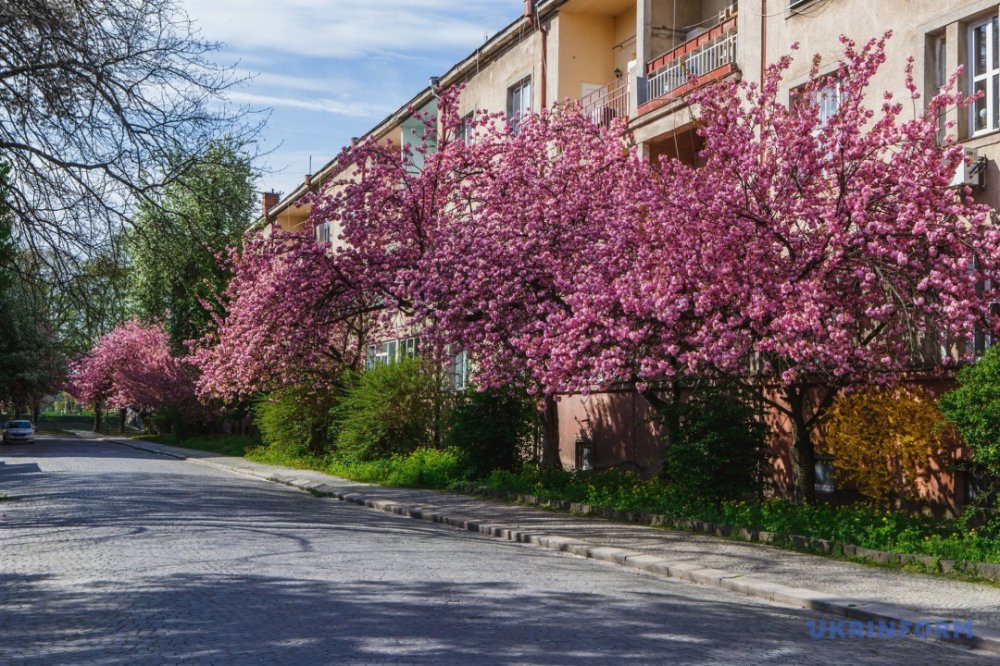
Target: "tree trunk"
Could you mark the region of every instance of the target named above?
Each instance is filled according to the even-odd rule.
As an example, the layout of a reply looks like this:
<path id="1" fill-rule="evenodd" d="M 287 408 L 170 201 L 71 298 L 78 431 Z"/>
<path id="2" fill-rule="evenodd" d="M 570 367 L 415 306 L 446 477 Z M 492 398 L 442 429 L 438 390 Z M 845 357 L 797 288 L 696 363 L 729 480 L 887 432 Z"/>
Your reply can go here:
<path id="1" fill-rule="evenodd" d="M 553 396 L 546 396 L 544 400 L 543 434 L 541 466 L 545 468 L 562 469 L 559 447 L 558 405 Z"/>
<path id="2" fill-rule="evenodd" d="M 786 394 L 792 415 L 791 420 L 792 429 L 791 464 L 793 474 L 794 490 L 794 500 L 798 503 L 813 504 L 815 500 L 815 453 L 811 436 L 804 413 L 804 398 L 805 390 L 787 389 Z"/>
<path id="3" fill-rule="evenodd" d="M 649 404 L 656 416 L 656 421 L 662 429 L 661 436 L 662 444 L 659 448 L 660 468 L 658 475 L 660 479 L 665 479 L 668 472 L 665 463 L 668 451 L 672 443 L 678 440 L 680 433 L 680 413 L 678 409 L 681 397 L 681 390 L 680 383 L 675 381 L 670 384 L 669 398 L 665 399 L 655 390 L 648 389 L 639 393 Z"/>
<path id="4" fill-rule="evenodd" d="M 127 409 L 123 408 L 119 410 L 119 425 L 118 432 L 124 435 L 125 431 L 126 410 Z"/>
<path id="5" fill-rule="evenodd" d="M 37 428 L 40 418 L 40 401 L 35 401 L 32 406 L 32 420 Z"/>
<path id="6" fill-rule="evenodd" d="M 94 413 L 93 432 L 97 433 L 101 433 L 102 416 L 102 412 L 100 404 L 94 404 Z"/>

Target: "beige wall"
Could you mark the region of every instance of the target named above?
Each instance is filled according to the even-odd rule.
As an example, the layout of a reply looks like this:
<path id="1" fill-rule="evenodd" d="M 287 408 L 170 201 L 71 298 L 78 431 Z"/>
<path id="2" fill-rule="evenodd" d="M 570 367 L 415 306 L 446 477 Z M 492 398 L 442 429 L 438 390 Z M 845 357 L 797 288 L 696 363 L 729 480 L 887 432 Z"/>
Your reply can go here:
<path id="1" fill-rule="evenodd" d="M 629 62 L 637 59 L 636 28 L 636 10 L 635 5 L 615 17 L 614 50 L 615 67 L 622 72 L 623 76 L 627 74 Z"/>
<path id="2" fill-rule="evenodd" d="M 540 82 L 541 68 L 541 38 L 537 32 L 532 32 L 493 61 L 484 60 L 480 69 L 466 80 L 461 102 L 462 115 L 477 110 L 486 110 L 492 112 L 505 112 L 507 107 L 507 92 L 510 87 L 528 76 L 532 77 L 532 109 L 536 110 L 540 108 L 541 92 Z"/>
<path id="3" fill-rule="evenodd" d="M 614 46 L 616 24 L 613 17 L 563 12 L 557 18 L 558 28 L 558 85 L 553 100 L 580 99 L 583 84 L 606 85 L 614 80 L 615 58 Z"/>

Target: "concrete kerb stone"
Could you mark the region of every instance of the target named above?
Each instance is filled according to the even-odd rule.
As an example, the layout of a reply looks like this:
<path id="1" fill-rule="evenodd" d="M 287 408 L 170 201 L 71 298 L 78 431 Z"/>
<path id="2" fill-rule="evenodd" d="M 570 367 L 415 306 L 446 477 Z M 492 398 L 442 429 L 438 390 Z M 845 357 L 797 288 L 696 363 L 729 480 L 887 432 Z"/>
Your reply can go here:
<path id="1" fill-rule="evenodd" d="M 412 518 L 442 523 L 486 535 L 607 562 L 645 572 L 727 590 L 744 595 L 788 606 L 828 613 L 862 621 L 925 622 L 950 622 L 945 618 L 921 615 L 916 611 L 902 607 L 841 597 L 803 588 L 798 588 L 684 562 L 673 562 L 661 557 L 614 547 L 597 545 L 571 537 L 520 531 L 506 526 L 486 523 L 477 520 L 364 496 L 358 492 L 342 493 L 333 486 L 306 479 L 296 479 L 258 473 L 205 459 L 187 457 L 149 446 L 140 446 L 134 442 L 99 438 L 148 452 L 278 482 L 307 491 L 322 492 L 343 501 Z M 977 628 L 973 640 L 938 639 L 947 642 L 956 642 L 1000 654 L 1000 632 L 985 628 Z M 844 545 L 845 555 L 885 556 L 878 551 Z M 593 514 L 595 507 L 574 504 L 569 508 L 575 512 Z M 759 531 L 756 535 L 760 541 L 771 541 L 775 535 Z"/>
<path id="2" fill-rule="evenodd" d="M 640 552 L 628 550 L 620 548 L 607 546 L 592 546 L 586 549 L 587 557 L 594 559 L 611 562 L 621 565 L 625 565 L 629 557 L 635 557 L 640 555 Z"/>

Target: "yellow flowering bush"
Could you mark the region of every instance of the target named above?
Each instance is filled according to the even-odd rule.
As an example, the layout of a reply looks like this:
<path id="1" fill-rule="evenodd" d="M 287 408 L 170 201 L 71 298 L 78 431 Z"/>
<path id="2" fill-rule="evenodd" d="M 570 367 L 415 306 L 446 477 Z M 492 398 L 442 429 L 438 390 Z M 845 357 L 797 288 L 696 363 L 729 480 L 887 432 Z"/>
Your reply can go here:
<path id="1" fill-rule="evenodd" d="M 832 407 L 824 428 L 826 449 L 836 457 L 836 469 L 839 480 L 853 483 L 862 495 L 879 505 L 901 500 L 920 500 L 919 478 L 924 477 L 929 466 L 940 454 L 942 446 L 942 429 L 943 417 L 932 397 L 924 389 L 900 386 L 869 388 L 839 396 Z"/>

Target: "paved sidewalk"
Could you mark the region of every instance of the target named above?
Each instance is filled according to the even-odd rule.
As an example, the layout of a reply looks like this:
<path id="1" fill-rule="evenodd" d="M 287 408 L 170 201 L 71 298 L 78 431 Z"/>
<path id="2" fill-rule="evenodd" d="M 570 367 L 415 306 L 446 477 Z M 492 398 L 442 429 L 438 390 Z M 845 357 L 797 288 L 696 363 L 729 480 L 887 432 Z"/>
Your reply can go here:
<path id="1" fill-rule="evenodd" d="M 703 535 L 615 523 L 602 519 L 570 515 L 466 496 L 420 490 L 387 488 L 350 481 L 318 472 L 265 465 L 238 458 L 136 440 L 106 438 L 112 442 L 293 486 L 382 510 L 446 524 L 500 538 L 522 542 L 720 588 L 797 607 L 835 613 L 863 621 L 889 619 L 926 622 L 940 620 L 973 621 L 977 647 L 1000 653 L 1000 588 L 939 577 L 880 568 Z"/>

